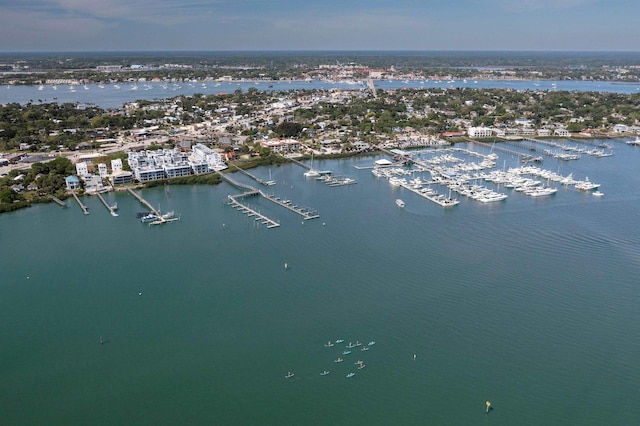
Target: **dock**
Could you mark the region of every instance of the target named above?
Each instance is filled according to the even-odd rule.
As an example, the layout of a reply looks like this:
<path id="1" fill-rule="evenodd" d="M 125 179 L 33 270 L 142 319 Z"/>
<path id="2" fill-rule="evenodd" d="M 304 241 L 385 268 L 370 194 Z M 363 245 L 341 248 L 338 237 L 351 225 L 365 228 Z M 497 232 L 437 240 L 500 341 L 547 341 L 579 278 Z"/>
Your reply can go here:
<path id="1" fill-rule="evenodd" d="M 494 144 L 490 144 L 485 142 L 481 142 L 470 138 L 465 138 L 468 142 L 489 148 L 489 149 L 498 151 L 502 152 L 516 156 L 521 160 L 531 160 L 533 157 L 529 154 L 520 152 L 499 146 L 497 146 Z"/>
<path id="2" fill-rule="evenodd" d="M 108 205 L 108 204 L 104 198 L 101 193 L 97 193 L 97 195 L 100 200 L 109 211 L 110 213 L 113 217 L 117 217 L 119 215 L 114 211 L 117 210 L 117 205 L 111 206 Z"/>
<path id="3" fill-rule="evenodd" d="M 81 208 L 84 214 L 87 215 L 89 214 L 88 207 L 83 204 L 77 195 L 75 191 L 71 191 L 72 196 L 73 196 Z"/>
<path id="4" fill-rule="evenodd" d="M 142 197 L 130 188 L 126 188 L 128 192 L 132 195 L 142 204 L 149 209 L 152 214 L 157 217 L 157 221 L 151 222 L 151 224 L 161 224 L 167 222 L 167 219 L 162 216 L 160 212 L 147 201 Z"/>
<path id="5" fill-rule="evenodd" d="M 441 206 L 442 207 L 452 207 L 460 203 L 458 199 L 452 199 L 450 195 L 446 196 L 442 194 L 439 194 L 435 191 L 423 192 L 418 189 L 410 187 L 409 185 L 401 185 L 404 189 L 408 190 Z"/>
<path id="6" fill-rule="evenodd" d="M 49 193 L 48 198 L 49 198 L 56 203 L 62 207 L 66 207 L 66 203 L 58 198 L 50 194 Z"/>
<path id="7" fill-rule="evenodd" d="M 269 228 L 279 227 L 280 224 L 257 211 L 241 203 L 239 200 L 243 200 L 245 198 L 261 195 L 261 191 L 253 190 L 241 194 L 228 196 L 228 203 L 233 206 L 236 210 L 240 211 L 245 214 L 249 217 L 254 217 L 255 221 L 259 221 L 261 223 L 265 225 Z"/>
<path id="8" fill-rule="evenodd" d="M 274 185 L 277 183 L 271 179 L 267 180 L 261 179 L 247 171 L 238 167 L 238 166 L 231 164 L 231 166 L 235 168 L 238 171 L 248 176 L 253 179 L 257 182 L 263 185 L 270 186 Z"/>
<path id="9" fill-rule="evenodd" d="M 275 203 L 276 204 L 285 208 L 302 216 L 306 220 L 314 219 L 319 217 L 319 214 L 315 211 L 308 208 L 302 207 L 298 207 L 297 205 L 293 205 L 290 200 L 281 200 L 280 198 L 266 194 L 259 190 L 260 195 L 261 195 L 266 199 Z"/>

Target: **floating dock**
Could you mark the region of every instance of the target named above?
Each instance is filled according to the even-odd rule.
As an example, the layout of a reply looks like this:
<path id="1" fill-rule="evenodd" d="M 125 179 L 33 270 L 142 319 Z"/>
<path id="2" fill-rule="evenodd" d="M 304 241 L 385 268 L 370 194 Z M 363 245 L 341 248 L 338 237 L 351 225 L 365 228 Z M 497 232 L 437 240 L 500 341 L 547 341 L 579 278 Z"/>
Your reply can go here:
<path id="1" fill-rule="evenodd" d="M 76 191 L 71 191 L 72 196 L 73 196 L 81 208 L 84 214 L 87 215 L 89 214 L 88 207 L 83 204 L 75 192 Z"/>

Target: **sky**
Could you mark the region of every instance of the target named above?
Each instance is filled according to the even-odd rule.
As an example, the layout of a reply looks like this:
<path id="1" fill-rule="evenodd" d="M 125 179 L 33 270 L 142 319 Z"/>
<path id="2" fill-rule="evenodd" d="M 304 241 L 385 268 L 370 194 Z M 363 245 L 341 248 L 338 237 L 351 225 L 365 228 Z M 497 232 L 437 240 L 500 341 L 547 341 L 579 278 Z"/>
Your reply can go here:
<path id="1" fill-rule="evenodd" d="M 640 51 L 640 0 L 296 0 L 0 0 L 0 52 L 119 51 L 331 50 L 506 50 L 529 51 Z"/>

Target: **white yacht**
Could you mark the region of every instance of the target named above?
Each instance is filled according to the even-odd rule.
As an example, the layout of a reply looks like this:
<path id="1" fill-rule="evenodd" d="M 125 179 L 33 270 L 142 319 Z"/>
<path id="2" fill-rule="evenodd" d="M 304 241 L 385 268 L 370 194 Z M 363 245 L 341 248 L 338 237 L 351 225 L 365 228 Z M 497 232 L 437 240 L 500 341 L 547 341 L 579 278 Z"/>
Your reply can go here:
<path id="1" fill-rule="evenodd" d="M 599 188 L 600 184 L 598 184 L 590 182 L 588 177 L 586 177 L 584 181 L 579 181 L 579 182 L 575 184 L 575 188 L 582 191 L 590 191 L 590 190 Z"/>
<path id="2" fill-rule="evenodd" d="M 396 203 L 397 206 L 402 208 L 406 206 L 405 205 L 404 201 L 400 199 L 396 199 L 395 203 Z"/>

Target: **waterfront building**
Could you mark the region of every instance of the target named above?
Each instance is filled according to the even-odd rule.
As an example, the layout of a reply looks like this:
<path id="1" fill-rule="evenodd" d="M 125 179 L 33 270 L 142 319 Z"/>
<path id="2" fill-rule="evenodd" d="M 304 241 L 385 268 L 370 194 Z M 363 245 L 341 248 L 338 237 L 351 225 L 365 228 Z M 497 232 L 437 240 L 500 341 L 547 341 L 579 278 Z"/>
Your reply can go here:
<path id="1" fill-rule="evenodd" d="M 80 181 L 78 177 L 73 175 L 66 177 L 65 180 L 66 186 L 68 190 L 75 190 L 79 188 L 80 188 Z"/>
<path id="2" fill-rule="evenodd" d="M 86 176 L 89 174 L 88 171 L 88 167 L 86 162 L 78 162 L 77 164 L 76 162 L 76 167 L 77 175 L 81 177 Z"/>
<path id="3" fill-rule="evenodd" d="M 492 137 L 494 132 L 493 133 L 493 129 L 484 127 L 470 127 L 468 130 L 468 136 L 472 138 L 485 138 Z"/>
<path id="4" fill-rule="evenodd" d="M 120 170 L 119 171 L 113 172 L 110 177 L 111 182 L 113 186 L 129 184 L 133 182 L 133 173 L 128 171 Z"/>
<path id="5" fill-rule="evenodd" d="M 202 164 L 204 161 L 207 165 L 209 170 L 203 172 L 211 170 L 223 170 L 228 167 L 224 162 L 224 160 L 219 153 L 204 145 L 204 144 L 199 143 L 191 147 L 192 154 L 191 158 L 194 168 L 194 173 L 198 174 L 203 173 L 202 168 Z"/>
<path id="6" fill-rule="evenodd" d="M 123 167 L 122 160 L 118 158 L 119 159 L 115 159 L 111 160 L 111 165 L 112 173 L 114 173 L 119 172 L 123 170 Z"/>
<path id="7" fill-rule="evenodd" d="M 99 175 L 101 178 L 105 178 L 108 176 L 108 172 L 107 165 L 103 163 L 99 163 L 98 166 Z"/>

